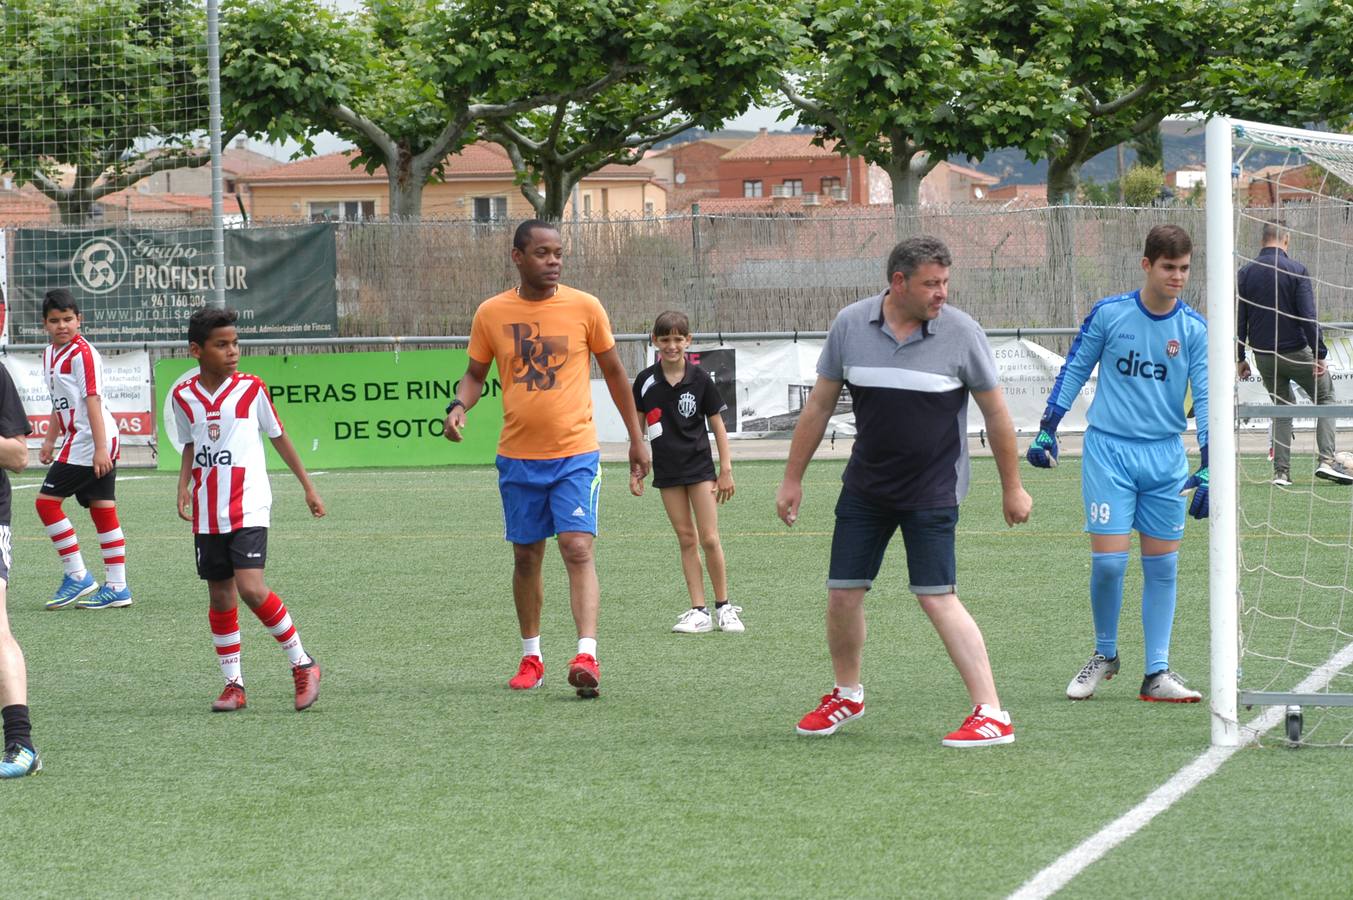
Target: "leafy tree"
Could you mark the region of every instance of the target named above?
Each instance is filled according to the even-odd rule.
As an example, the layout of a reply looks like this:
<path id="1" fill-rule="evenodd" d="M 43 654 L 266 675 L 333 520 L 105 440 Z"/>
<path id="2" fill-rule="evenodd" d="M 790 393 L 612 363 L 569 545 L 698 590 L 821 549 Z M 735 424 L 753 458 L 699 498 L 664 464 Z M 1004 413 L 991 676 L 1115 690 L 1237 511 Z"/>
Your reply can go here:
<path id="1" fill-rule="evenodd" d="M 1080 183 L 1080 199 L 1083 204 L 1093 206 L 1109 206 L 1117 203 L 1118 191 L 1118 184 L 1116 180 L 1107 182 L 1102 184 L 1087 178 Z"/>
<path id="2" fill-rule="evenodd" d="M 1127 145 L 1136 151 L 1136 164 L 1147 167 L 1163 166 L 1163 137 L 1161 129 L 1158 125 L 1131 139 Z"/>
<path id="3" fill-rule="evenodd" d="M 1335 128 L 1347 125 L 1353 109 L 1353 74 L 1346 62 L 1353 53 L 1353 0 L 1244 0 L 1244 20 L 1232 31 L 1231 52 L 1203 70 L 1199 87 L 1209 111 L 1274 124 L 1301 126 L 1321 121 Z"/>
<path id="4" fill-rule="evenodd" d="M 503 118 L 484 124 L 484 134 L 504 147 L 514 164 L 522 192 L 541 218 L 560 220 L 570 193 L 579 180 L 609 164 L 634 165 L 658 142 L 694 127 L 713 129 L 744 111 L 781 65 L 787 50 L 786 36 L 796 23 L 770 0 L 591 0 L 563 6 L 555 15 L 557 47 L 549 48 L 532 70 L 545 76 L 536 91 L 551 85 L 562 95 L 558 101 L 511 119 Z M 600 90 L 590 90 L 615 72 L 615 60 L 625 60 L 628 69 Z M 543 70 L 549 60 L 568 60 L 570 65 Z"/>
<path id="5" fill-rule="evenodd" d="M 1198 80 L 1208 67 L 1225 68 L 1215 54 L 1224 54 L 1233 38 L 1232 29 L 1244 18 L 1236 4 L 1197 0 L 961 0 L 1003 55 L 1064 78 L 1071 104 L 1053 117 L 1054 139 L 1048 144 L 1048 202 L 1065 203 L 1075 196 L 1081 164 L 1102 151 L 1155 130 L 1164 117 L 1199 101 Z"/>
<path id="6" fill-rule="evenodd" d="M 995 147 L 1018 146 L 1037 159 L 1046 154 L 1055 132 L 1043 122 L 1056 122 L 1074 112 L 1059 77 L 1034 64 L 1000 52 L 982 29 L 980 17 L 954 0 L 821 0 L 803 5 L 805 32 L 790 76 L 780 86 L 802 121 L 817 127 L 824 138 L 838 138 L 840 152 L 862 156 L 883 168 L 892 179 L 894 204 L 916 205 L 921 179 L 946 157 L 955 153 L 978 158 Z"/>
<path id="7" fill-rule="evenodd" d="M 606 56 L 609 47 L 603 40 L 588 48 L 579 42 L 585 11 L 596 5 L 590 0 L 571 5 L 555 0 L 462 0 L 450 3 L 427 0 L 370 0 L 351 14 L 335 11 L 320 0 L 228 0 L 223 7 L 222 48 L 223 105 L 244 130 L 274 139 L 301 139 L 300 156 L 313 151 L 312 137 L 327 130 L 355 143 L 360 153 L 353 163 L 371 172 L 384 165 L 389 181 L 389 208 L 392 218 L 418 218 L 425 184 L 442 176 L 446 159 L 476 137 L 476 127 L 486 120 L 509 117 L 565 97 L 563 83 L 578 97 L 590 96 L 630 70 L 623 56 Z M 576 66 L 598 73 L 594 81 L 568 81 L 560 76 Z"/>
<path id="8" fill-rule="evenodd" d="M 204 18 L 198 3 L 188 0 L 7 0 L 0 16 L 0 167 L 11 172 L 19 184 L 31 184 L 56 203 L 63 224 L 88 224 L 98 199 L 126 188 L 154 172 L 208 163 L 209 155 L 195 144 L 208 123 Z M 63 168 L 70 174 L 70 184 L 63 183 Z"/>
<path id="9" fill-rule="evenodd" d="M 1164 172 L 1160 166 L 1151 166 L 1135 165 L 1124 174 L 1123 183 L 1123 193 L 1125 202 L 1129 206 L 1140 207 L 1149 206 L 1157 200 L 1164 184 Z"/>

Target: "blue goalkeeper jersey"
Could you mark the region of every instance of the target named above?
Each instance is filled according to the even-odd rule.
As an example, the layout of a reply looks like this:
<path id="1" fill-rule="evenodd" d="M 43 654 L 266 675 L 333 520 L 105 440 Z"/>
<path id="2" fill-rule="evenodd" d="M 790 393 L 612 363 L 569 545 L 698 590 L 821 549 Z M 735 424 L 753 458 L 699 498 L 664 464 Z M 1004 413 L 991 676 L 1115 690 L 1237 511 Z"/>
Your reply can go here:
<path id="1" fill-rule="evenodd" d="M 1187 429 L 1186 398 L 1191 384 L 1199 446 L 1208 444 L 1207 345 L 1206 320 L 1180 299 L 1170 313 L 1154 315 L 1141 304 L 1140 290 L 1099 300 L 1085 319 L 1054 385 L 1048 404 L 1065 414 L 1098 364 L 1098 385 L 1087 415 L 1090 427 L 1123 438 L 1148 442 L 1179 435 Z"/>

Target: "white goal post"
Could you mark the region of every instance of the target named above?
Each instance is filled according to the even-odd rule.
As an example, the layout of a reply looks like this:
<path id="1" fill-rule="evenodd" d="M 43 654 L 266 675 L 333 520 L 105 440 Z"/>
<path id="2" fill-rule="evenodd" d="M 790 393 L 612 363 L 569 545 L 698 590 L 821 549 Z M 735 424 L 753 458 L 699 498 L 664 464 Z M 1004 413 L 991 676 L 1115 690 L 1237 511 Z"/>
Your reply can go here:
<path id="1" fill-rule="evenodd" d="M 1353 185 L 1353 135 L 1327 133 L 1217 117 L 1208 121 L 1205 130 L 1206 176 L 1206 286 L 1208 301 L 1211 501 L 1209 583 L 1211 675 L 1210 698 L 1212 744 L 1234 747 L 1278 723 L 1281 713 L 1261 717 L 1262 724 L 1248 728 L 1239 721 L 1240 707 L 1285 707 L 1288 711 L 1288 738 L 1294 743 L 1292 716 L 1300 736 L 1302 707 L 1353 707 L 1353 676 L 1346 672 L 1353 657 L 1353 533 L 1325 535 L 1353 521 L 1353 488 L 1332 489 L 1311 477 L 1306 485 L 1271 487 L 1272 472 L 1255 476 L 1270 463 L 1243 459 L 1238 451 L 1239 422 L 1293 417 L 1292 407 L 1238 400 L 1236 372 L 1237 309 L 1236 270 L 1246 259 L 1236 248 L 1238 224 L 1247 212 L 1237 204 L 1234 187 L 1238 148 L 1272 151 L 1320 168 Z M 1335 206 L 1338 223 L 1327 236 L 1321 226 L 1308 226 L 1312 243 L 1336 247 L 1340 260 L 1350 260 L 1347 223 L 1353 219 L 1353 203 L 1304 182 L 1297 190 L 1306 194 L 1287 208 Z M 1332 405 L 1301 405 L 1299 418 L 1353 418 L 1353 404 L 1340 400 Z M 1310 275 L 1318 293 L 1347 298 L 1353 287 L 1315 270 Z M 1285 640 L 1272 641 L 1279 649 L 1247 646 L 1247 627 L 1256 632 L 1289 630 Z M 1314 597 L 1334 611 L 1321 621 L 1301 607 L 1302 597 Z M 1275 178 L 1274 205 L 1281 207 L 1287 163 Z M 1307 503 L 1305 522 L 1295 527 L 1282 516 L 1301 509 Z M 1347 729 L 1331 743 L 1348 746 L 1353 736 Z M 1250 665 L 1264 674 L 1249 680 L 1244 674 Z M 1330 323 L 1317 302 L 1317 318 L 1324 326 Z M 1266 218 L 1278 222 L 1280 209 L 1267 211 Z M 1321 212 L 1309 212 L 1306 217 L 1321 222 Z M 1253 547 L 1255 560 L 1246 559 L 1246 547 Z M 1326 576 L 1320 567 L 1344 571 Z M 1250 230 L 1259 221 L 1248 213 Z"/>

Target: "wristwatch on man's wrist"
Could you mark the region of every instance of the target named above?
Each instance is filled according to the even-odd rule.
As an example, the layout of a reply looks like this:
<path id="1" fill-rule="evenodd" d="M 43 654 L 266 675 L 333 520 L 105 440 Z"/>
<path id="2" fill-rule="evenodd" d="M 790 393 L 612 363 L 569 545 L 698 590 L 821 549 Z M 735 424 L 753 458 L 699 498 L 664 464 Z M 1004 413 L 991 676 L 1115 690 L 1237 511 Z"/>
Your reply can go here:
<path id="1" fill-rule="evenodd" d="M 458 398 L 451 400 L 451 403 L 446 408 L 446 414 L 448 415 L 458 406 L 466 409 L 466 404 Z"/>

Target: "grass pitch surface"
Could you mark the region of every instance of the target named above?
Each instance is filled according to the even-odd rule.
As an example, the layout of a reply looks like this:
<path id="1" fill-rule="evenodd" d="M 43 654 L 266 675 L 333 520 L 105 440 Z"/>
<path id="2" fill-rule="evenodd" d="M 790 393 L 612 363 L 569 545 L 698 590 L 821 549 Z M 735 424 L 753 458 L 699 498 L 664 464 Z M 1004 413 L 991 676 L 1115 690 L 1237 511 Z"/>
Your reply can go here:
<path id="1" fill-rule="evenodd" d="M 597 557 L 602 587 L 601 698 L 580 702 L 563 680 L 575 644 L 562 565 L 552 545 L 547 555 L 543 688 L 516 694 L 505 687 L 520 655 L 495 476 L 491 469 L 329 472 L 315 477 L 330 516 L 310 521 L 295 481 L 278 473 L 267 573 L 325 672 L 316 707 L 294 713 L 285 655 L 252 615 L 240 614 L 249 708 L 227 715 L 207 711 L 221 684 L 186 526 L 174 516 L 174 478 L 127 469 L 118 487 L 135 603 L 129 610 L 45 612 L 41 606 L 60 578 L 55 555 L 32 510 L 33 476 L 16 478 L 11 624 L 27 655 L 36 740 L 48 770 L 39 777 L 0 783 L 0 892 L 40 896 L 535 896 L 589 897 L 1003 896 L 1137 802 L 1208 746 L 1208 708 L 1137 702 L 1141 672 L 1140 569 L 1132 554 L 1121 633 L 1123 673 L 1090 702 L 1069 703 L 1063 689 L 1092 649 L 1077 462 L 1024 476 L 1036 503 L 1031 524 L 1010 530 L 1001 522 L 995 465 L 979 459 L 959 527 L 960 594 L 984 630 L 1004 703 L 1016 720 L 1015 744 L 960 752 L 938 743 L 968 713 L 968 699 L 934 632 L 908 592 L 900 539 L 868 600 L 867 716 L 827 740 L 796 737 L 793 725 L 832 685 L 823 627 L 827 557 L 841 462 L 814 463 L 799 524 L 787 531 L 773 514 L 781 463 L 740 463 L 737 496 L 720 514 L 734 601 L 745 608 L 746 634 L 671 635 L 670 627 L 688 603 L 673 536 L 656 493 L 630 498 L 622 467 L 605 467 Z M 1352 880 L 1349 758 L 1344 751 L 1273 748 L 1243 750 L 1215 776 L 1071 883 L 1068 894 L 1098 896 L 1338 896 Z M 1183 552 L 1172 665 L 1195 685 L 1207 688 L 1206 527 L 1191 522 Z M 88 562 L 102 574 L 89 517 L 68 502 Z"/>

